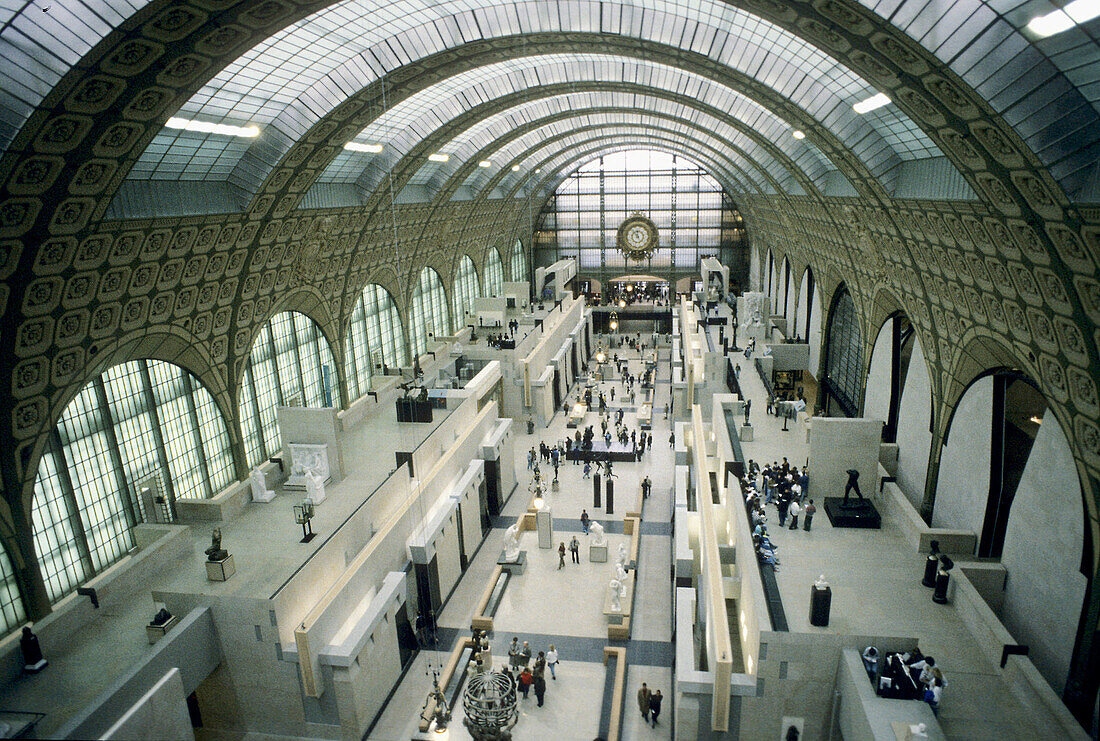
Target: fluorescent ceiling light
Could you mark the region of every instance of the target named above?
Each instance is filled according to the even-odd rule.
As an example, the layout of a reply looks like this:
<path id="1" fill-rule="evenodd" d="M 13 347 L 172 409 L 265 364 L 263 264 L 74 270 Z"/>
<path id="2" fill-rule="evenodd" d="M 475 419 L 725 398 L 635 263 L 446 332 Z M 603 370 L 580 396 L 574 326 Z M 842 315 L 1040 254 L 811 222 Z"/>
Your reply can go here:
<path id="1" fill-rule="evenodd" d="M 367 144 L 355 142 L 347 142 L 344 146 L 345 149 L 352 151 L 371 153 L 380 153 L 383 149 L 383 144 Z"/>
<path id="2" fill-rule="evenodd" d="M 1100 16 L 1100 0 L 1075 0 L 1062 8 L 1032 19 L 1026 28 L 1041 37 L 1048 37 L 1067 30 L 1078 24 L 1082 24 Z"/>
<path id="3" fill-rule="evenodd" d="M 484 168 L 488 168 L 492 166 L 492 162 L 488 160 L 483 160 L 478 163 L 478 167 Z"/>
<path id="4" fill-rule="evenodd" d="M 859 114 L 864 114 L 887 105 L 891 103 L 891 99 L 884 94 L 879 93 L 867 99 L 853 105 L 853 110 Z"/>
<path id="5" fill-rule="evenodd" d="M 805 138 L 805 133 L 800 130 L 796 130 L 792 132 L 792 136 L 797 140 L 801 140 Z"/>
<path id="6" fill-rule="evenodd" d="M 428 160 L 434 162 L 447 162 L 449 159 L 449 155 L 441 153 L 435 153 L 428 156 Z"/>
<path id="7" fill-rule="evenodd" d="M 513 172 L 517 172 L 520 170 L 520 166 L 517 164 L 518 165 L 513 165 L 511 169 Z"/>
<path id="8" fill-rule="evenodd" d="M 244 127 L 192 120 L 176 117 L 170 117 L 165 125 L 167 128 L 214 134 L 252 138 L 259 135 L 259 128 L 254 125 Z"/>

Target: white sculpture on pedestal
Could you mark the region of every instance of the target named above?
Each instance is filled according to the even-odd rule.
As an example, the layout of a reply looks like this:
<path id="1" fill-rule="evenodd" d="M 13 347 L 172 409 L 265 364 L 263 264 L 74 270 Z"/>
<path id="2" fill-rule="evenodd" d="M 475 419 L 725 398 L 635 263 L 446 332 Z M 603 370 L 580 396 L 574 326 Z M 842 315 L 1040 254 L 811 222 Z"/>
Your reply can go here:
<path id="1" fill-rule="evenodd" d="M 316 505 L 322 503 L 326 498 L 325 486 L 322 480 L 313 471 L 308 471 L 304 477 L 306 492 L 306 496 Z"/>
<path id="2" fill-rule="evenodd" d="M 621 612 L 622 608 L 621 601 L 625 590 L 621 581 L 617 579 L 612 579 L 609 584 L 609 587 L 611 591 L 611 610 L 614 612 Z"/>
<path id="3" fill-rule="evenodd" d="M 257 502 L 270 502 L 275 496 L 275 491 L 266 489 L 266 478 L 258 465 L 252 471 L 249 479 L 251 490 L 252 501 Z"/>
<path id="4" fill-rule="evenodd" d="M 627 573 L 624 567 L 620 562 L 615 565 L 615 576 L 614 578 L 624 584 L 627 578 Z"/>
<path id="5" fill-rule="evenodd" d="M 625 544 L 620 543 L 617 553 L 616 562 L 619 566 L 625 567 L 629 559 L 627 548 Z"/>
<path id="6" fill-rule="evenodd" d="M 505 534 L 504 549 L 504 554 L 505 560 L 510 562 L 518 560 L 520 551 L 519 546 L 519 528 L 518 523 L 514 523 L 508 527 Z"/>
<path id="7" fill-rule="evenodd" d="M 590 532 L 594 537 L 592 545 L 601 546 L 606 545 L 607 541 L 603 526 L 594 520 L 590 525 Z"/>

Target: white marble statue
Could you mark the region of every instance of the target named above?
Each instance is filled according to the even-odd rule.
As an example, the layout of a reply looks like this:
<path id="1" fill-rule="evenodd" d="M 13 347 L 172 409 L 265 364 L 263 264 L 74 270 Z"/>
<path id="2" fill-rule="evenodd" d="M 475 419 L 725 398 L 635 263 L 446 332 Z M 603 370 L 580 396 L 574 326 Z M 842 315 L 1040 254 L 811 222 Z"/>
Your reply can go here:
<path id="1" fill-rule="evenodd" d="M 306 496 L 316 504 L 322 503 L 326 498 L 325 486 L 322 480 L 314 472 L 310 471 L 305 474 L 304 479 L 306 491 Z"/>
<path id="2" fill-rule="evenodd" d="M 616 563 L 621 566 L 625 566 L 629 562 L 629 557 L 627 547 L 624 543 L 620 543 L 617 553 L 616 559 Z"/>
<path id="3" fill-rule="evenodd" d="M 622 563 L 617 563 L 615 566 L 615 579 L 625 584 L 627 577 L 627 572 Z"/>
<path id="4" fill-rule="evenodd" d="M 258 465 L 252 471 L 249 479 L 251 489 L 252 501 L 257 502 L 269 502 L 275 497 L 275 491 L 266 489 L 266 478 Z"/>
<path id="5" fill-rule="evenodd" d="M 505 560 L 510 562 L 518 560 L 520 551 L 519 544 L 519 528 L 518 523 L 514 523 L 508 527 L 505 534 L 504 547 L 504 552 Z"/>
<path id="6" fill-rule="evenodd" d="M 613 579 L 608 583 L 611 591 L 611 610 L 614 612 L 621 612 L 622 608 L 621 602 L 625 590 L 622 582 L 617 579 Z"/>
<path id="7" fill-rule="evenodd" d="M 594 537 L 592 545 L 601 546 L 605 546 L 607 542 L 606 534 L 605 534 L 603 526 L 594 520 L 590 525 L 590 532 Z"/>

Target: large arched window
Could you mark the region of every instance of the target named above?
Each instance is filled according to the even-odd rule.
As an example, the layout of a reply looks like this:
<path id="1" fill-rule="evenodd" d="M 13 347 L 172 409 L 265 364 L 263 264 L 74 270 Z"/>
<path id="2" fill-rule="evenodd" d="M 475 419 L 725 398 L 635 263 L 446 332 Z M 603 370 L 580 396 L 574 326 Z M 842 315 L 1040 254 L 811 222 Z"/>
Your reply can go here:
<path id="1" fill-rule="evenodd" d="M 283 312 L 274 316 L 260 331 L 255 339 L 243 378 L 239 407 L 245 449 L 250 467 L 266 460 L 277 453 L 282 447 L 276 422 L 276 407 L 282 405 L 301 405 L 315 407 L 337 406 L 338 401 L 335 389 L 335 363 L 326 339 L 312 319 L 298 312 Z"/>
<path id="2" fill-rule="evenodd" d="M 84 387 L 66 409 L 51 434 L 39 464 L 32 514 L 35 542 L 48 592 L 55 601 L 123 556 L 135 545 L 132 530 L 139 521 L 155 521 L 154 513 L 147 512 L 139 492 L 155 476 L 167 500 L 157 515 L 172 518 L 175 499 L 211 497 L 235 480 L 227 427 L 209 392 L 186 370 L 160 360 L 138 360 L 116 365 Z"/>
<path id="3" fill-rule="evenodd" d="M 857 416 L 862 372 L 862 339 L 858 319 L 853 300 L 846 287 L 841 286 L 838 290 L 829 319 L 829 323 L 824 384 L 827 397 L 826 414 L 834 415 L 838 412 L 848 417 Z"/>
<path id="4" fill-rule="evenodd" d="M 657 274 L 663 278 L 697 276 L 700 256 L 713 255 L 730 268 L 731 281 L 739 286 L 748 282 L 748 255 L 740 214 L 718 181 L 699 165 L 681 156 L 653 150 L 632 150 L 603 155 L 584 164 L 562 181 L 539 216 L 534 241 L 533 266 L 548 266 L 561 259 L 575 258 L 581 278 L 594 278 L 603 283 L 625 274 Z M 658 231 L 658 246 L 651 256 L 641 261 L 627 259 L 617 247 L 618 229 L 625 220 L 637 213 L 649 218 Z"/>
<path id="5" fill-rule="evenodd" d="M 408 364 L 404 332 L 396 305 L 388 291 L 378 284 L 370 284 L 365 287 L 354 308 L 346 340 L 346 372 L 350 394 L 355 400 L 371 389 L 371 377 L 384 366 L 399 367 Z"/>
<path id="6" fill-rule="evenodd" d="M 490 248 L 487 253 L 483 277 L 483 296 L 498 296 L 502 293 L 504 280 L 503 265 L 497 248 Z"/>
<path id="7" fill-rule="evenodd" d="M 478 277 L 474 263 L 468 256 L 463 255 L 460 260 L 458 268 L 455 274 L 452 291 L 453 303 L 453 331 L 456 332 L 464 326 L 467 313 L 472 311 L 474 299 L 478 296 Z"/>
<path id="8" fill-rule="evenodd" d="M 521 240 L 517 239 L 514 244 L 510 261 L 510 277 L 512 282 L 528 281 L 528 273 L 526 257 Z"/>
<path id="9" fill-rule="evenodd" d="M 15 578 L 14 569 L 5 549 L 0 545 L 0 621 L 0 635 L 8 633 L 23 624 L 26 619 L 26 614 L 22 599 Z"/>
<path id="10" fill-rule="evenodd" d="M 450 322 L 443 285 L 437 272 L 429 267 L 425 267 L 421 272 L 413 294 L 409 312 L 410 342 L 414 356 L 419 356 L 427 350 L 429 342 L 433 337 L 445 336 L 450 333 Z"/>

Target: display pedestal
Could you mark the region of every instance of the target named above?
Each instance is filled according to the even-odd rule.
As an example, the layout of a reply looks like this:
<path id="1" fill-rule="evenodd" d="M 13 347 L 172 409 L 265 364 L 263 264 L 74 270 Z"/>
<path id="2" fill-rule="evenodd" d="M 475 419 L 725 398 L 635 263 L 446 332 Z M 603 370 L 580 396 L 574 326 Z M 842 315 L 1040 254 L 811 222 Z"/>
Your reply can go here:
<path id="1" fill-rule="evenodd" d="M 815 585 L 811 587 L 811 595 L 809 621 L 811 625 L 821 627 L 827 627 L 829 622 L 831 603 L 831 587 L 825 586 L 820 588 Z"/>
<path id="2" fill-rule="evenodd" d="M 527 565 L 527 556 L 526 551 L 521 550 L 515 560 L 508 560 L 503 550 L 496 563 L 501 566 L 503 570 L 507 572 L 513 576 L 517 576 L 523 574 Z"/>
<path id="3" fill-rule="evenodd" d="M 606 544 L 600 545 L 590 544 L 590 562 L 597 563 L 605 563 L 608 559 L 608 548 Z"/>
<path id="4" fill-rule="evenodd" d="M 753 441 L 753 429 L 751 425 L 747 424 L 743 424 L 740 428 L 740 441 L 745 442 L 749 442 Z"/>
<path id="5" fill-rule="evenodd" d="M 215 581 L 226 581 L 235 574 L 235 563 L 233 554 L 229 554 L 226 558 L 219 561 L 213 561 L 207 560 L 205 563 L 208 580 Z"/>
<path id="6" fill-rule="evenodd" d="M 146 629 L 148 641 L 150 645 L 154 644 L 168 632 L 173 627 L 179 622 L 178 618 L 173 615 L 164 624 L 160 625 L 147 624 Z"/>
<path id="7" fill-rule="evenodd" d="M 539 549 L 549 549 L 553 548 L 553 529 L 551 512 L 545 508 L 537 512 L 536 517 L 536 528 L 537 530 Z"/>
<path id="8" fill-rule="evenodd" d="M 632 603 L 632 595 L 634 579 L 633 574 L 628 574 L 627 578 L 623 581 L 624 592 L 620 600 L 620 610 L 612 610 L 612 593 L 610 587 L 607 588 L 605 594 L 605 603 L 603 612 L 607 618 L 609 625 L 623 625 L 624 618 L 629 618 L 631 613 L 630 606 Z"/>
<path id="9" fill-rule="evenodd" d="M 881 517 L 874 505 L 867 499 L 849 498 L 846 505 L 842 497 L 825 497 L 823 507 L 833 527 L 880 529 L 881 525 Z"/>

